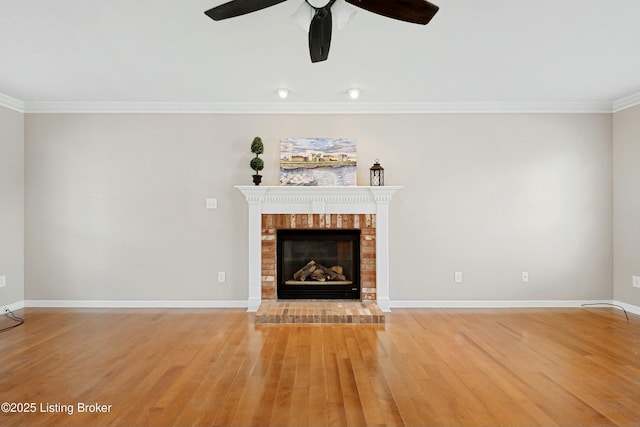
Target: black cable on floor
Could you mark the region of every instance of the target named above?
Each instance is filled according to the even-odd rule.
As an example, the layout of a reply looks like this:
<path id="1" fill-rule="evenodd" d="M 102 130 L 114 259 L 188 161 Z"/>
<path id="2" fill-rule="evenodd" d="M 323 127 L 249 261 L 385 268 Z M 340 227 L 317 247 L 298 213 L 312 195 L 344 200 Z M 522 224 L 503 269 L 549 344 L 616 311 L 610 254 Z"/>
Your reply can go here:
<path id="1" fill-rule="evenodd" d="M 7 327 L 0 329 L 0 332 L 4 332 L 17 327 L 21 325 L 25 322 L 24 319 L 16 315 L 12 312 L 9 309 L 5 308 L 5 316 L 11 320 L 17 323 Z"/>
<path id="2" fill-rule="evenodd" d="M 627 321 L 629 324 L 629 318 L 625 309 L 625 308 L 619 305 L 611 303 L 603 302 L 599 303 L 586 303 L 581 305 L 582 307 L 589 306 L 593 306 L 604 305 L 616 307 L 622 310 L 623 311 Z"/>

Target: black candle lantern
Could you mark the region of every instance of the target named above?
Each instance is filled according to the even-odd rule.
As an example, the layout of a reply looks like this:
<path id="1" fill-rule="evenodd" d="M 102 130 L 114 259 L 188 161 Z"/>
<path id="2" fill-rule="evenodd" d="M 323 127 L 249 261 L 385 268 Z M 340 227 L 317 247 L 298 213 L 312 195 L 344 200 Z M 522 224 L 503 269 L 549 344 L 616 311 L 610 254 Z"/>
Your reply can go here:
<path id="1" fill-rule="evenodd" d="M 380 164 L 378 159 L 376 159 L 374 165 L 370 169 L 370 186 L 384 186 L 384 169 Z"/>

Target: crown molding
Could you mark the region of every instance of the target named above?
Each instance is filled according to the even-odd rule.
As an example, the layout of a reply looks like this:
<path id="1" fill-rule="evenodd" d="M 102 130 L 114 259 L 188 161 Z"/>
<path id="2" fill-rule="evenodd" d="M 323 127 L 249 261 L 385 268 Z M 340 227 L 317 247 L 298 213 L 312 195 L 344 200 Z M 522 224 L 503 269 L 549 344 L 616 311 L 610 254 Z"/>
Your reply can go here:
<path id="1" fill-rule="evenodd" d="M 618 99 L 613 102 L 613 113 L 618 112 L 635 106 L 640 105 L 640 92 Z"/>
<path id="2" fill-rule="evenodd" d="M 635 106 L 640 105 L 640 92 L 609 102 L 600 101 L 588 102 L 429 102 L 407 103 L 369 103 L 356 101 L 344 103 L 293 103 L 284 101 L 275 103 L 161 102 L 73 102 L 23 101 L 0 93 L 0 106 L 24 113 L 133 113 L 248 114 L 412 114 L 435 113 L 445 114 L 476 113 L 615 113 Z"/>
<path id="3" fill-rule="evenodd" d="M 0 93 L 0 106 L 4 107 L 23 113 L 25 112 L 25 107 L 24 102 L 6 95 Z"/>
<path id="4" fill-rule="evenodd" d="M 24 102 L 24 113 L 148 113 L 233 114 L 414 114 L 433 113 L 450 114 L 469 113 L 612 113 L 612 106 L 610 102 L 434 102 L 412 103 L 365 103 L 361 102 L 337 103 L 290 103 L 285 101 L 276 103 L 225 103 L 203 102 Z"/>

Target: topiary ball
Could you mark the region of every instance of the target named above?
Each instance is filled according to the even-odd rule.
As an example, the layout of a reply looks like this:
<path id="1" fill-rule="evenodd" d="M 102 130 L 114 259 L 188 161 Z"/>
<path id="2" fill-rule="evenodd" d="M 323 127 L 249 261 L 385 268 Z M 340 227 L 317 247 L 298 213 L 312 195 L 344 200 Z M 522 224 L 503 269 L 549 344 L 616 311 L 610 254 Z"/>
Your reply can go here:
<path id="1" fill-rule="evenodd" d="M 254 157 L 256 158 L 251 159 L 250 164 L 251 169 L 252 169 L 257 172 L 263 169 L 264 168 L 264 164 L 263 160 L 258 157 Z"/>
<path id="2" fill-rule="evenodd" d="M 260 137 L 255 137 L 252 142 L 251 145 L 251 152 L 255 154 L 262 154 L 264 151 L 264 146 L 262 141 Z"/>

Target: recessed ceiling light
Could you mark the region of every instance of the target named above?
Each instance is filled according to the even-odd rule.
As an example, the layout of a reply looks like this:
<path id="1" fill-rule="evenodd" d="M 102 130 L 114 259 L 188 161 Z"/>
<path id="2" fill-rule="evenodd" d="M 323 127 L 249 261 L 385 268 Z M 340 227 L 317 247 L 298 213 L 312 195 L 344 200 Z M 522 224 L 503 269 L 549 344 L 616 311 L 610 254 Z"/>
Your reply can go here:
<path id="1" fill-rule="evenodd" d="M 276 92 L 278 96 L 282 99 L 283 99 L 287 98 L 289 91 L 288 89 L 284 88 L 278 88 Z"/>
<path id="2" fill-rule="evenodd" d="M 356 88 L 352 88 L 348 90 L 349 97 L 352 99 L 356 99 L 359 97 L 360 93 L 360 89 Z"/>

